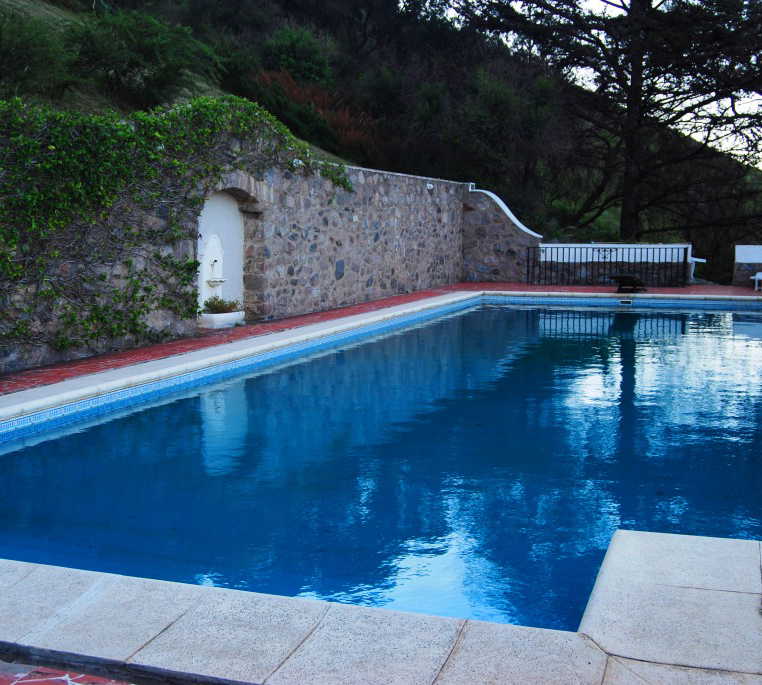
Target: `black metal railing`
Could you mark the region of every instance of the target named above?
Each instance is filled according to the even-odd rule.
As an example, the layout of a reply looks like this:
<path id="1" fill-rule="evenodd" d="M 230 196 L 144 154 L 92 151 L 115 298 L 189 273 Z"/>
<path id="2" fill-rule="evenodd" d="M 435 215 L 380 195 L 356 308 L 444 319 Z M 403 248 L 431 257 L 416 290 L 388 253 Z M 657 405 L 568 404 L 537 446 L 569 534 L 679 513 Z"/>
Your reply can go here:
<path id="1" fill-rule="evenodd" d="M 678 337 L 686 333 L 686 316 L 680 314 L 654 313 L 644 314 L 624 311 L 615 313 L 566 310 L 547 310 L 539 313 L 539 334 L 543 337 L 571 339 L 579 338 L 614 337 L 629 339 L 666 339 Z"/>
<path id="2" fill-rule="evenodd" d="M 647 286 L 686 286 L 688 278 L 688 246 L 603 246 L 589 245 L 569 246 L 546 246 L 527 247 L 527 262 L 526 273 L 527 283 L 541 285 L 611 285 L 613 275 L 635 275 Z"/>

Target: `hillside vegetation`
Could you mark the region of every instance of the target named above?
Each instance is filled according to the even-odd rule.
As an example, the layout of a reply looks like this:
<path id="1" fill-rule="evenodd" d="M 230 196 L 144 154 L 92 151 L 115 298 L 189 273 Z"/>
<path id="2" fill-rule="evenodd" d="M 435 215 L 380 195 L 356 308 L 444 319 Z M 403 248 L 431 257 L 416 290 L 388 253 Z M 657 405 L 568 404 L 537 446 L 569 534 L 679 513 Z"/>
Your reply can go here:
<path id="1" fill-rule="evenodd" d="M 620 208 L 613 190 L 618 140 L 591 122 L 604 107 L 594 94 L 573 85 L 533 52 L 512 47 L 470 23 L 457 24 L 448 19 L 448 3 L 435 0 L 233 0 L 59 0 L 55 1 L 0 0 L 0 97 L 18 96 L 72 110 L 131 112 L 204 95 L 234 94 L 260 103 L 300 137 L 330 154 L 354 163 L 392 170 L 475 182 L 500 194 L 526 223 L 550 239 L 609 240 L 618 238 Z M 706 275 L 718 281 L 729 277 L 731 242 L 762 240 L 760 216 L 762 186 L 758 172 L 710 149 L 695 155 L 697 143 L 665 127 L 654 141 L 656 154 L 687 159 L 649 182 L 637 236 L 644 240 L 688 239 L 713 260 Z"/>

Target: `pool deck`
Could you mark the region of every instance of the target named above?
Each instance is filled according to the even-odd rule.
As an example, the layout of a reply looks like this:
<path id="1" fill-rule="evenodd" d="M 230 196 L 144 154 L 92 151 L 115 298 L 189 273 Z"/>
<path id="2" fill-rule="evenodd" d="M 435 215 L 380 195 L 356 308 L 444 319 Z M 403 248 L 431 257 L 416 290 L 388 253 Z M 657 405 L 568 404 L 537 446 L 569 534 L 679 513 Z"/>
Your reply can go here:
<path id="1" fill-rule="evenodd" d="M 4 659 L 83 671 L 132 682 L 314 684 L 342 683 L 428 685 L 479 683 L 630 685 L 652 683 L 762 684 L 762 548 L 759 542 L 617 530 L 610 545 L 577 633 L 440 617 L 167 582 L 12 561 L 0 561 L 0 657 Z"/>
<path id="2" fill-rule="evenodd" d="M 627 531 L 618 531 L 612 539 L 577 633 L 396 612 L 305 599 L 273 596 L 5 560 L 0 560 L 0 660 L 67 669 L 54 678 L 66 682 L 104 682 L 68 674 L 84 672 L 131 682 L 220 683 L 402 683 L 588 683 L 592 684 L 693 683 L 762 685 L 762 542 Z M 218 333 L 3 377 L 0 421 L 87 398 L 349 330 L 364 325 L 466 301 L 478 292 L 571 296 L 616 297 L 610 288 L 533 288 L 520 284 L 459 284 L 452 287 Z M 762 302 L 750 289 L 695 286 L 690 288 L 651 290 L 647 296 L 686 300 L 726 299 Z"/>

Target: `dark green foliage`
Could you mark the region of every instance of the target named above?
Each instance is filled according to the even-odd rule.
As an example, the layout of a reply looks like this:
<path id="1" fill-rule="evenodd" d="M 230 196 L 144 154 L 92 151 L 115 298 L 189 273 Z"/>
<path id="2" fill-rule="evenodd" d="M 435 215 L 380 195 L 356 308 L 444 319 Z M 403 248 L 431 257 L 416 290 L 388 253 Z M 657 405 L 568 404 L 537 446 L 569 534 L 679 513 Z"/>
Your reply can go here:
<path id="1" fill-rule="evenodd" d="M 247 98 L 258 103 L 284 123 L 294 134 L 322 148 L 331 150 L 336 148 L 337 141 L 335 133 L 313 105 L 298 102 L 288 96 L 279 83 L 262 77 L 255 67 L 251 68 L 251 63 L 247 60 L 237 63 L 229 62 L 222 84 L 225 88 L 236 95 Z"/>
<path id="2" fill-rule="evenodd" d="M 244 36 L 248 39 L 253 33 L 267 33 L 278 22 L 280 15 L 277 3 L 264 0 L 231 0 L 210 2 L 209 0 L 185 0 L 180 7 L 178 18 L 182 23 L 193 27 L 195 34 L 200 37 L 225 35 L 235 37 Z M 247 39 L 247 47 L 251 47 Z M 176 3 L 172 3 L 173 9 Z"/>
<path id="3" fill-rule="evenodd" d="M 50 3 L 64 9 L 77 12 L 86 10 L 92 6 L 92 2 L 88 2 L 87 0 L 49 0 Z"/>
<path id="4" fill-rule="evenodd" d="M 160 21 L 169 42 L 187 40 L 188 32 L 171 27 L 186 25 L 219 56 L 220 86 L 225 90 L 258 102 L 287 123 L 297 135 L 340 156 L 366 166 L 471 181 L 499 193 L 527 224 L 549 238 L 609 240 L 618 238 L 625 194 L 629 193 L 628 217 L 638 210 L 638 235 L 649 240 L 690 239 L 714 253 L 734 239 L 756 242 L 762 237 L 762 188 L 746 180 L 750 169 L 687 136 L 686 120 L 677 126 L 670 116 L 695 102 L 687 94 L 705 89 L 720 93 L 743 78 L 748 88 L 759 91 L 760 3 L 749 0 L 651 0 L 645 23 L 629 10 L 648 5 L 650 0 L 623 0 L 623 10 L 605 15 L 579 0 L 529 0 L 520 4 L 489 0 L 215 0 L 96 0 L 82 0 L 86 10 L 80 17 L 92 17 L 92 8 L 113 18 L 122 10 L 138 10 Z M 645 93 L 663 94 L 661 110 L 633 93 L 643 116 L 626 119 L 627 103 L 621 96 L 637 55 L 629 49 L 640 35 L 647 35 L 644 56 Z M 127 110 L 142 102 L 172 101 L 180 85 L 124 95 L 111 91 L 110 101 Z M 189 95 L 200 90 L 205 79 L 184 79 L 190 71 L 208 74 L 208 61 L 194 67 L 188 59 L 179 61 L 173 76 L 186 82 Z M 720 109 L 696 111 L 690 127 L 722 133 Z M 748 116 L 745 136 L 735 138 L 751 154 L 758 152 L 760 127 Z M 101 82 L 70 89 L 66 97 L 106 90 L 109 74 L 100 74 Z M 574 84 L 579 66 L 599 76 L 592 89 Z M 594 69 L 603 51 L 615 57 L 610 69 Z M 450 12 L 455 6 L 469 13 L 465 22 L 453 23 Z M 627 146 L 638 157 L 626 172 Z M 508 43 L 499 36 L 507 28 L 514 33 Z M 638 188 L 626 192 L 624 175 Z M 596 32 L 583 30 L 592 21 Z M 80 78 L 92 78 L 85 68 Z"/>
<path id="5" fill-rule="evenodd" d="M 595 90 L 595 97 L 577 97 L 573 118 L 608 135 L 609 140 L 599 139 L 594 147 L 600 154 L 592 174 L 611 178 L 613 182 L 601 189 L 597 178 L 583 207 L 592 217 L 616 205 L 621 207 L 620 237 L 636 240 L 650 230 L 647 213 L 654 207 L 652 187 L 659 187 L 660 203 L 666 200 L 664 182 L 671 178 L 690 157 L 695 165 L 714 155 L 717 148 L 746 164 L 759 163 L 762 140 L 762 115 L 755 102 L 762 87 L 762 63 L 759 58 L 762 41 L 762 5 L 756 0 L 615 0 L 605 3 L 616 9 L 604 12 L 597 5 L 573 0 L 525 0 L 520 4 L 487 0 L 464 0 L 461 6 L 465 16 L 478 28 L 510 35 L 514 41 L 533 51 L 572 81 L 586 80 Z M 679 141 L 681 134 L 703 142 L 697 144 L 663 145 L 671 138 Z"/>
<path id="6" fill-rule="evenodd" d="M 463 143 L 474 159 L 481 159 L 496 184 L 508 174 L 518 186 L 529 188 L 540 180 L 535 164 L 544 158 L 548 159 L 554 151 L 554 140 L 547 134 L 558 127 L 555 118 L 559 117 L 560 105 L 555 94 L 557 85 L 540 74 L 513 84 L 508 80 L 479 69 L 474 76 L 462 105 L 462 124 L 470 133 L 463 137 Z M 541 149 L 545 154 L 541 156 L 536 153 Z"/>
<path id="7" fill-rule="evenodd" d="M 375 68 L 371 67 L 362 74 L 356 85 L 358 95 L 363 105 L 367 108 L 376 116 L 392 119 L 398 116 L 405 108 L 406 80 L 401 73 L 387 66 L 381 66 Z"/>
<path id="8" fill-rule="evenodd" d="M 280 29 L 269 39 L 263 45 L 262 61 L 265 68 L 277 71 L 288 71 L 296 80 L 325 83 L 331 80 L 332 73 L 326 48 L 310 31 L 302 27 L 285 27 Z"/>
<path id="9" fill-rule="evenodd" d="M 4 9 L 0 9 L 0 99 L 20 95 L 58 96 L 73 81 L 70 69 L 73 55 L 64 43 L 60 34 L 48 22 Z"/>
<path id="10" fill-rule="evenodd" d="M 233 41 L 222 39 L 216 43 L 215 50 L 220 56 L 222 69 L 219 85 L 227 91 L 243 97 L 250 97 L 250 93 L 254 87 L 252 83 L 261 71 L 259 56 L 253 49 L 238 45 Z"/>
<path id="11" fill-rule="evenodd" d="M 189 28 L 169 25 L 143 13 L 132 11 L 120 11 L 93 16 L 70 31 L 70 40 L 78 53 L 75 68 L 82 77 L 96 80 L 104 90 L 123 105 L 136 108 L 148 108 L 172 100 L 179 90 L 190 83 L 193 74 L 199 74 L 211 79 L 216 79 L 219 62 L 213 50 L 206 45 L 194 39 Z"/>
<path id="12" fill-rule="evenodd" d="M 157 308 L 188 318 L 196 315 L 196 261 L 176 256 L 175 246 L 192 245 L 196 237 L 195 217 L 205 196 L 227 170 L 244 167 L 254 174 L 276 166 L 325 176 L 341 187 L 349 187 L 343 167 L 314 161 L 307 146 L 294 138 L 284 126 L 256 104 L 232 97 L 223 99 L 199 98 L 185 105 L 125 117 L 115 114 L 92 116 L 27 105 L 17 98 L 0 103 L 0 345 L 49 344 L 61 349 L 74 346 L 102 345 L 110 340 L 128 337 L 136 341 L 151 338 L 146 317 Z M 231 158 L 231 140 L 239 141 L 240 153 Z M 178 254 L 193 254 L 186 249 Z"/>
<path id="13" fill-rule="evenodd" d="M 308 140 L 319 147 L 331 150 L 336 148 L 336 135 L 325 120 L 313 106 L 296 102 L 288 98 L 278 83 L 272 84 L 253 84 L 249 97 L 263 105 L 267 110 L 272 112 L 301 138 Z"/>

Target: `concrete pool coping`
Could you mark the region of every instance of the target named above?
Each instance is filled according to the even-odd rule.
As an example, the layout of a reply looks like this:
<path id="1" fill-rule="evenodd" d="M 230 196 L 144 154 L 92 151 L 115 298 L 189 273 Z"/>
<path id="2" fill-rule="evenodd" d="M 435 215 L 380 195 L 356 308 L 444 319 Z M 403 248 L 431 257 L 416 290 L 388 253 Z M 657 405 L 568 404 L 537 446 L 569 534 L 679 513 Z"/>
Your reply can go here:
<path id="1" fill-rule="evenodd" d="M 348 316 L 338 316 L 330 320 L 202 348 L 197 350 L 78 376 L 58 382 L 0 395 L 0 423 L 71 403 L 226 363 L 243 359 L 300 343 L 304 343 L 369 325 L 472 301 L 474 305 L 488 297 L 515 298 L 530 304 L 537 300 L 550 299 L 561 305 L 573 306 L 586 300 L 618 307 L 624 301 L 634 308 L 651 303 L 674 303 L 685 304 L 686 308 L 704 303 L 743 304 L 762 310 L 762 296 L 644 293 L 621 295 L 609 293 L 556 291 L 469 290 L 437 295 L 402 304 Z"/>
<path id="2" fill-rule="evenodd" d="M 616 305 L 614 300 L 617 296 L 610 287 L 596 286 L 537 286 L 520 283 L 490 283 L 466 282 L 443 286 L 433 289 L 395 295 L 338 308 L 297 315 L 283 319 L 273 319 L 215 331 L 200 329 L 197 335 L 88 356 L 76 357 L 50 365 L 6 373 L 0 376 L 0 395 L 56 383 L 71 378 L 169 357 L 183 353 L 217 346 L 299 327 L 318 322 L 324 322 L 355 314 L 367 313 L 398 305 L 420 301 L 436 296 L 459 292 L 468 292 L 483 296 L 491 292 L 505 292 L 518 297 L 542 297 L 543 293 L 561 300 L 570 293 L 574 296 L 603 295 Z M 708 302 L 715 296 L 736 299 L 732 306 L 744 306 L 743 300 L 752 307 L 762 308 L 762 297 L 747 288 L 727 286 L 691 285 L 680 288 L 655 288 L 637 297 L 658 295 L 678 297 L 691 296 L 704 301 L 703 306 L 718 306 L 723 301 Z"/>
<path id="3" fill-rule="evenodd" d="M 616 685 L 640 683 L 762 683 L 762 550 L 760 542 L 618 530 L 614 535 L 577 633 L 441 617 L 153 580 L 0 559 L 0 658 L 88 672 L 135 682 L 164 681 L 183 683 L 398 683 L 402 684 L 523 683 L 580 683 Z"/>
<path id="4" fill-rule="evenodd" d="M 617 531 L 611 543 L 577 633 L 444 618 L 129 577 L 14 561 L 0 561 L 0 658 L 96 672 L 123 679 L 227 683 L 392 683 L 536 682 L 543 683 L 741 682 L 762 684 L 762 547 L 755 541 Z M 76 401 L 327 336 L 361 326 L 493 296 L 585 300 L 605 298 L 614 307 L 620 300 L 683 301 L 687 307 L 700 301 L 762 303 L 761 297 L 675 294 L 622 295 L 591 293 L 472 290 L 437 296 L 418 301 L 80 377 L 0 397 L 0 419 L 12 419 Z"/>

